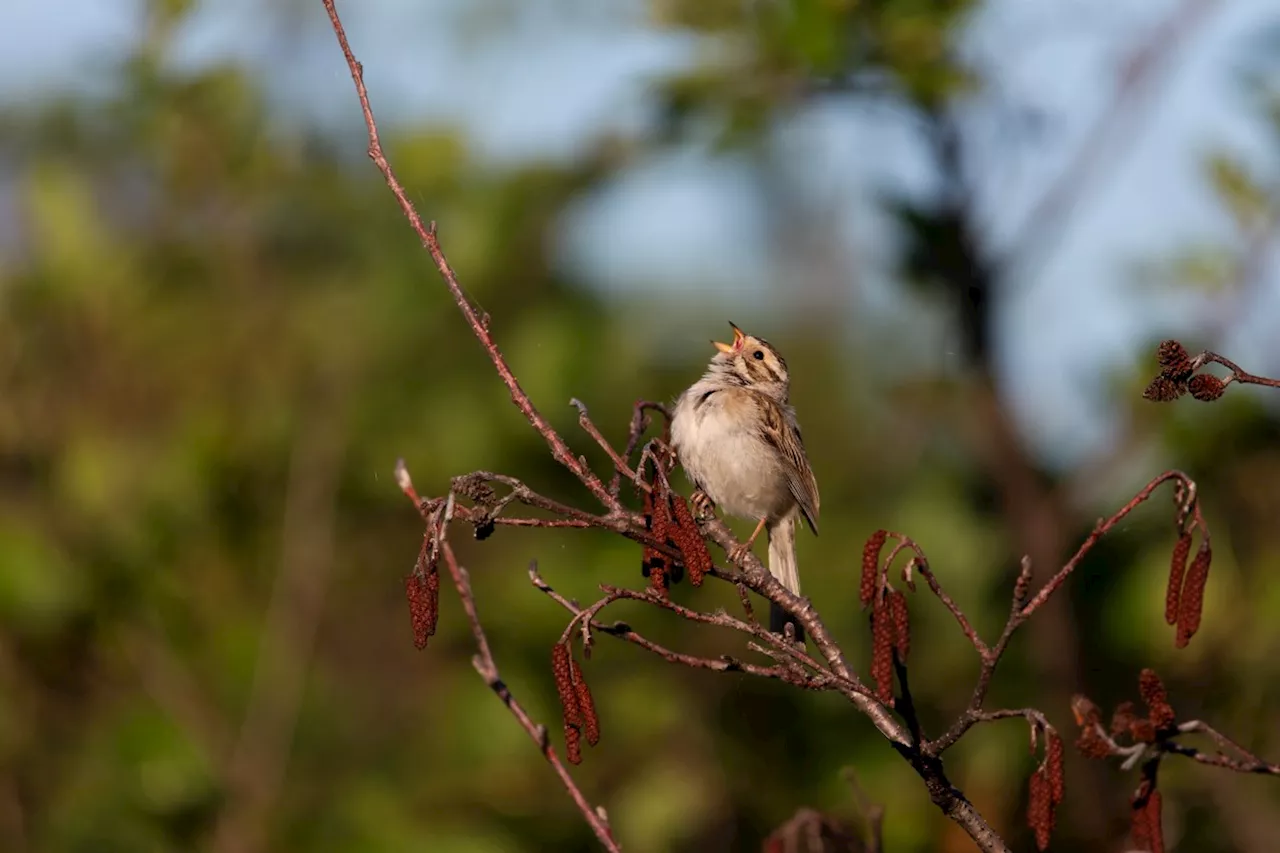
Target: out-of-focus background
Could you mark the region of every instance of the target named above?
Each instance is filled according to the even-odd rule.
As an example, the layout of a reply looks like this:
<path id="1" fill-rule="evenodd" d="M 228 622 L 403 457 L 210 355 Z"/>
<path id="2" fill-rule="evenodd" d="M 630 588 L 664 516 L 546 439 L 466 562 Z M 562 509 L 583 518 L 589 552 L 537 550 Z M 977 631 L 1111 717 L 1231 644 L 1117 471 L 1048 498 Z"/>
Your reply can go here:
<path id="1" fill-rule="evenodd" d="M 1280 200 L 1280 8 L 1251 0 L 799 0 L 793 3 L 722 0 L 349 0 L 340 4 L 395 166 L 539 407 L 598 465 L 602 458 L 575 428 L 569 397 L 583 399 L 611 438 L 622 437 L 633 399 L 670 399 L 695 378 L 731 319 L 782 349 L 823 499 L 822 537 L 799 542 L 806 589 L 865 672 L 867 632 L 854 581 L 862 540 L 879 526 L 910 532 L 986 636 L 999 629 L 1019 555 L 1030 553 L 1042 577 L 1141 482 L 1172 465 L 1197 478 L 1216 546 L 1203 630 L 1182 653 L 1161 618 L 1172 531 L 1166 497 L 1135 514 L 1088 559 L 1059 602 L 1022 633 L 998 674 L 992 704 L 1039 706 L 1072 739 L 1069 696 L 1081 690 L 1106 707 L 1135 696 L 1138 669 L 1155 666 L 1182 717 L 1203 717 L 1267 756 L 1280 756 L 1280 396 L 1236 387 L 1215 405 L 1142 401 L 1159 338 L 1220 350 L 1255 372 L 1280 374 L 1280 281 L 1274 250 Z M 426 494 L 476 467 L 508 472 L 561 499 L 591 506 L 515 410 L 369 161 L 354 90 L 319 2 L 74 1 L 9 5 L 0 28 L 0 849 L 7 851 L 574 851 L 596 844 L 540 756 L 475 674 L 463 615 L 447 592 L 433 646 L 414 652 L 402 583 L 420 545 L 421 523 L 390 477 L 401 455 Z M 680 670 L 606 637 L 586 664 L 604 734 L 576 774 L 630 852 L 750 850 L 802 805 L 854 820 L 845 766 L 885 808 L 888 851 L 970 850 L 902 761 L 844 701 L 738 677 Z M 601 534 L 501 529 L 483 544 L 458 536 L 505 680 L 541 721 L 558 719 L 548 655 L 566 615 L 527 584 L 530 559 L 561 592 L 589 600 L 598 582 L 641 584 L 637 547 Z M 1280 786 L 1170 761 L 1161 772 L 1169 846 L 1178 851 L 1272 851 L 1280 830 Z M 952 778 L 1018 849 L 1025 849 L 1026 726 L 1014 721 L 974 731 L 947 758 Z M 913 598 L 913 688 L 926 726 L 937 732 L 967 701 L 977 663 L 944 610 L 921 594 Z M 1054 851 L 1122 850 L 1135 774 L 1071 755 Z M 649 607 L 617 612 L 668 645 L 703 653 L 731 646 Z M 717 583 L 673 593 L 696 607 L 735 606 L 736 595 Z"/>

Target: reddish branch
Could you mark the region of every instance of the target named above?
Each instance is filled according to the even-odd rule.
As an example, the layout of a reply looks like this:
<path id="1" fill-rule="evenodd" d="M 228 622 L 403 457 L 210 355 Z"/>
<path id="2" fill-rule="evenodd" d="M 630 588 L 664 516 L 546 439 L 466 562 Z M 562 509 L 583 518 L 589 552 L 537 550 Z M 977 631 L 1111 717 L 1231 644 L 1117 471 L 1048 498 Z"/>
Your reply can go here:
<path id="1" fill-rule="evenodd" d="M 1015 585 L 1009 617 L 1000 636 L 992 646 L 984 643 L 961 612 L 951 603 L 947 604 L 981 659 L 980 673 L 968 708 L 947 732 L 925 748 L 938 754 L 949 747 L 981 718 L 976 714 L 982 707 L 996 668 L 1015 631 L 1059 589 L 1103 536 L 1146 500 L 1165 482 L 1175 481 L 1175 521 L 1180 530 L 1200 529 L 1207 542 L 1209 533 L 1196 498 L 1195 483 L 1182 472 L 1170 471 L 1155 478 L 1109 518 L 1099 521 L 1090 535 L 1067 562 L 1041 589 L 1028 599 L 1031 571 L 1030 562 L 1025 560 Z M 919 569 L 931 588 L 945 602 L 949 602 L 926 565 Z M 1180 630 L 1175 643 L 1181 647 L 1190 638 Z M 1198 610 L 1194 621 L 1199 621 Z"/>
<path id="2" fill-rule="evenodd" d="M 419 509 L 427 528 L 431 543 L 430 552 L 441 555 L 449 572 L 471 628 L 477 651 L 471 662 L 486 684 L 504 704 L 538 747 L 559 778 L 577 807 L 605 849 L 619 853 L 621 849 L 613 837 L 604 809 L 599 807 L 593 808 L 579 789 L 551 744 L 545 726 L 533 720 L 512 694 L 500 675 L 480 619 L 467 571 L 459 564 L 447 539 L 447 531 L 457 506 L 452 495 L 442 506 L 434 507 L 419 497 L 404 466 L 398 464 L 396 472 L 397 481 L 403 491 Z"/>
<path id="3" fill-rule="evenodd" d="M 1097 759 L 1122 758 L 1125 770 L 1141 764 L 1141 780 L 1131 799 L 1131 836 L 1136 849 L 1161 853 L 1164 849 L 1161 821 L 1162 797 L 1157 787 L 1159 763 L 1167 756 L 1181 756 L 1203 764 L 1243 773 L 1280 776 L 1280 765 L 1265 761 L 1204 722 L 1197 720 L 1179 722 L 1162 682 L 1153 670 L 1144 668 L 1139 677 L 1139 692 L 1148 713 L 1139 717 L 1132 702 L 1122 702 L 1114 711 L 1109 727 L 1103 727 L 1101 712 L 1091 700 L 1081 695 L 1073 697 L 1073 712 L 1081 733 L 1075 745 L 1086 756 Z M 1187 735 L 1206 736 L 1217 749 L 1210 753 L 1184 743 L 1180 739 Z"/>
<path id="4" fill-rule="evenodd" d="M 1049 600 L 1104 536 L 1145 501 L 1165 482 L 1174 482 L 1175 525 L 1181 537 L 1198 530 L 1203 538 L 1203 571 L 1193 580 L 1182 581 L 1176 645 L 1185 645 L 1198 627 L 1203 596 L 1203 583 L 1209 567 L 1208 528 L 1201 513 L 1194 482 L 1182 472 L 1170 471 L 1155 478 L 1110 517 L 1100 521 L 1074 554 L 1038 591 L 1031 593 L 1031 562 L 1024 560 L 1014 586 L 1009 615 L 1000 635 L 993 644 L 983 640 L 968 618 L 941 585 L 921 547 L 905 534 L 881 530 L 871 535 L 863 551 L 861 598 L 873 606 L 872 623 L 878 625 L 877 614 L 893 597 L 889 571 L 899 554 L 911 555 L 901 570 L 901 580 L 910 590 L 915 591 L 914 575 L 918 573 L 952 616 L 980 658 L 980 671 L 968 706 L 946 732 L 920 746 L 926 756 L 939 756 L 977 723 L 1009 716 L 1022 716 L 1023 712 L 983 712 L 983 707 L 994 673 L 1016 630 Z M 873 636 L 873 672 L 883 691 L 892 644 L 888 634 Z M 879 555 L 891 539 L 895 543 L 882 560 Z"/>
<path id="5" fill-rule="evenodd" d="M 588 649 L 593 645 L 596 633 L 607 634 L 629 642 L 670 662 L 688 667 L 723 672 L 738 672 L 782 680 L 805 689 L 861 692 L 868 696 L 867 688 L 857 683 L 842 682 L 796 644 L 788 643 L 756 624 L 737 619 L 723 612 L 707 614 L 676 604 L 652 590 L 639 591 L 602 585 L 605 596 L 588 607 L 582 607 L 559 594 L 538 573 L 535 563 L 528 569 L 531 582 L 571 614 L 572 618 L 561 637 L 560 643 L 566 643 L 579 633 L 584 647 Z M 724 655 L 714 658 L 706 658 L 673 651 L 639 634 L 626 622 L 605 623 L 597 618 L 602 610 L 621 599 L 653 604 L 691 622 L 734 630 L 754 638 L 751 649 L 774 660 L 775 664 L 767 666 Z"/>
<path id="6" fill-rule="evenodd" d="M 496 371 L 509 391 L 513 402 L 547 442 L 555 459 L 578 478 L 602 503 L 614 510 L 620 509 L 620 505 L 581 458 L 575 456 L 564 441 L 534 406 L 507 364 L 489 330 L 489 315 L 477 310 L 460 285 L 437 240 L 434 222 L 425 224 L 397 178 L 382 149 L 378 130 L 364 81 L 362 64 L 354 57 L 333 0 L 322 0 L 355 85 L 369 137 L 368 155 L 380 171 L 409 223 L 432 258 L 457 306 L 488 354 Z"/>
<path id="7" fill-rule="evenodd" d="M 1198 401 L 1211 402 L 1221 397 L 1227 387 L 1233 383 L 1258 385 L 1280 389 L 1280 380 L 1248 373 L 1230 360 L 1214 352 L 1205 351 L 1192 358 L 1180 342 L 1170 339 L 1162 342 L 1157 349 L 1158 373 L 1143 392 L 1143 397 L 1156 402 L 1169 402 L 1189 393 Z M 1210 364 L 1218 364 L 1231 371 L 1225 379 L 1211 374 L 1197 372 Z"/>
<path id="8" fill-rule="evenodd" d="M 1179 722 L 1168 700 L 1163 686 L 1153 670 L 1143 669 L 1140 678 L 1140 694 L 1149 711 L 1146 716 L 1137 716 L 1131 703 L 1120 703 L 1109 726 L 1104 728 L 1098 707 L 1084 696 L 1075 696 L 1073 710 L 1081 732 L 1077 745 L 1084 754 L 1096 758 L 1121 757 L 1130 768 L 1140 761 L 1172 755 L 1182 756 L 1199 763 L 1243 773 L 1280 776 L 1280 765 L 1262 759 L 1203 721 L 1197 720 Z M 1187 745 L 1180 740 L 1184 735 L 1203 735 L 1212 742 L 1217 750 L 1209 752 Z"/>
<path id="9" fill-rule="evenodd" d="M 369 135 L 368 151 L 521 413 L 545 440 L 554 458 L 575 476 L 605 508 L 602 513 L 583 510 L 541 494 L 515 478 L 482 470 L 454 478 L 445 497 L 421 499 L 401 464 L 396 478 L 428 526 L 416 566 L 406 583 L 416 644 L 426 645 L 437 624 L 440 563 L 448 570 L 475 639 L 475 668 L 534 741 L 604 847 L 619 850 L 602 809 L 591 807 L 551 745 L 545 727 L 532 721 L 501 680 L 480 621 L 467 573 L 458 563 L 446 537 L 450 521 L 471 524 L 477 539 L 489 537 L 497 525 L 603 529 L 640 543 L 651 587 L 639 591 L 602 584 L 603 598 L 585 607 L 561 596 L 531 567 L 531 582 L 571 615 L 553 653 L 554 677 L 563 706 L 566 753 L 572 764 L 581 760 L 580 741 L 597 742 L 601 725 L 572 647 L 577 642 L 587 654 L 598 633 L 608 634 L 681 666 L 777 679 L 803 689 L 839 692 L 867 717 L 921 777 L 934 803 L 968 833 L 982 851 L 1008 851 L 1008 847 L 944 773 L 941 755 L 976 724 L 1017 717 L 1030 724 L 1033 752 L 1043 740 L 1044 754 L 1031 777 L 1028 820 L 1043 849 L 1063 794 L 1061 740 L 1040 710 L 984 708 L 994 673 L 1016 630 L 1049 600 L 1103 537 L 1166 482 L 1174 482 L 1176 544 L 1165 615 L 1177 628 L 1177 645 L 1185 645 L 1197 628 L 1210 559 L 1209 536 L 1191 479 L 1176 470 L 1158 476 L 1108 519 L 1101 520 L 1075 553 L 1039 590 L 1031 591 L 1031 561 L 1023 559 L 1005 626 L 994 643 L 985 642 L 937 578 L 920 546 L 904 534 L 877 530 L 864 547 L 859 597 L 872 609 L 874 692 L 853 670 L 809 600 L 785 590 L 752 554 L 736 570 L 715 565 L 707 548 L 708 539 L 727 552 L 739 542 L 717 518 L 694 519 L 683 497 L 671 491 L 666 477 L 674 463 L 666 438 L 666 411 L 659 403 L 636 402 L 624 447 L 620 452 L 597 428 L 584 405 L 575 399 L 581 428 L 607 454 L 613 471 L 608 486 L 534 407 L 489 332 L 489 317 L 470 302 L 445 258 L 432 225 L 424 225 L 383 153 L 360 66 L 352 52 L 332 0 L 323 0 L 354 82 Z M 968 704 L 948 730 L 930 740 L 916 717 L 907 678 L 910 633 L 908 596 L 890 580 L 890 569 L 900 554 L 908 557 L 899 574 L 903 585 L 914 593 L 917 572 L 955 621 L 980 658 L 980 672 Z M 602 611 L 622 600 L 646 603 L 689 622 L 737 632 L 760 662 L 729 656 L 706 658 L 669 649 L 645 637 L 623 622 L 604 622 Z M 1248 772 L 1277 772 L 1200 722 L 1172 726 L 1172 711 L 1163 712 L 1149 745 L 1205 763 Z M 695 585 L 708 575 L 736 585 L 747 618 L 695 611 L 671 599 L 669 587 L 684 572 Z M 1162 354 L 1162 378 L 1193 392 L 1194 371 L 1213 361 L 1234 371 L 1226 382 L 1280 383 L 1251 375 L 1211 352 L 1192 359 L 1168 346 Z M 803 627 L 812 647 L 767 631 L 754 618 L 747 589 L 779 604 Z M 1235 756 L 1202 754 L 1173 740 L 1175 734 L 1205 733 L 1221 747 L 1230 744 Z M 629 510 L 620 499 L 624 476 L 643 495 L 643 512 Z M 645 443 L 652 411 L 664 415 L 664 434 Z M 1195 532 L 1203 543 L 1189 569 L 1183 570 Z M 1159 690 L 1145 681 L 1143 696 L 1160 709 Z M 1144 816 L 1159 802 L 1157 792 L 1141 801 Z M 533 511 L 533 516 L 508 512 L 516 506 Z"/>

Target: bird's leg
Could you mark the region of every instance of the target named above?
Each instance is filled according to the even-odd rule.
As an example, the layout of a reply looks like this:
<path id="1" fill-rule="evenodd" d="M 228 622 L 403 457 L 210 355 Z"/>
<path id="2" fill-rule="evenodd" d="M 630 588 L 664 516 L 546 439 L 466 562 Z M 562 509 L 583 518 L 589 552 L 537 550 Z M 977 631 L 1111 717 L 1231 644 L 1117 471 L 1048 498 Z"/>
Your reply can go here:
<path id="1" fill-rule="evenodd" d="M 706 492 L 699 488 L 694 490 L 691 496 L 691 502 L 694 508 L 695 519 L 704 519 L 713 515 L 714 503 L 710 497 Z"/>
<path id="2" fill-rule="evenodd" d="M 745 542 L 731 548 L 728 555 L 731 561 L 739 564 L 751 550 L 753 543 L 765 526 L 766 519 L 762 518 L 753 532 Z"/>

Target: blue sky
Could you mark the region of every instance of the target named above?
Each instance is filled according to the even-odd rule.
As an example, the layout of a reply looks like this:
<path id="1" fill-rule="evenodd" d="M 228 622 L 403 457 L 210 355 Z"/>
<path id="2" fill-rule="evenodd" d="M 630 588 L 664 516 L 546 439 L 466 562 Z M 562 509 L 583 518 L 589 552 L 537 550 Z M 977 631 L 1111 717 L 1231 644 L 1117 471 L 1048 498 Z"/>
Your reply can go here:
<path id="1" fill-rule="evenodd" d="M 1215 5 L 1191 31 L 1113 158 L 1080 193 L 1080 203 L 1048 250 L 1021 266 L 1000 319 L 1004 381 L 1025 431 L 1044 452 L 1068 464 L 1105 443 L 1109 421 L 1104 386 L 1108 372 L 1127 362 L 1146 335 L 1196 334 L 1213 316 L 1197 299 L 1156 298 L 1134 285 L 1134 263 L 1166 257 L 1192 239 L 1232 238 L 1232 229 L 1200 175 L 1201 156 L 1218 148 L 1236 152 L 1273 175 L 1280 163 L 1234 81 L 1246 37 L 1280 15 L 1268 0 L 1228 0 Z M 341 9 L 380 116 L 388 123 L 450 122 L 467 128 L 480 155 L 497 162 L 570 157 L 602 129 L 639 130 L 650 119 L 647 80 L 698 59 L 708 47 L 692 38 L 653 27 L 641 0 L 425 0 L 359 0 Z M 742 165 L 692 148 L 643 164 L 584 202 L 565 228 L 564 261 L 585 272 L 607 293 L 657 288 L 674 299 L 694 288 L 707 317 L 744 317 L 743 302 L 766 302 L 779 275 L 759 238 L 768 223 Z M 976 104 L 971 121 L 991 136 L 989 162 L 979 163 L 981 196 L 992 234 L 1007 240 L 1075 153 L 1111 94 L 1116 67 L 1136 40 L 1183 0 L 1061 0 L 1052 4 L 993 0 L 975 23 L 967 44 L 1008 98 L 1040 104 L 1050 122 L 1042 141 L 1018 146 L 1000 135 L 990 109 Z M 884 273 L 875 266 L 885 234 L 872 202 L 875 188 L 924 189 L 930 180 L 924 153 L 903 121 L 832 101 L 807 110 L 778 130 L 776 144 L 799 164 L 786 173 L 798 196 L 824 204 L 862 287 L 873 291 Z M 192 65 L 234 57 L 261 71 L 282 114 L 345 129 L 358 119 L 351 87 L 318 1 L 206 3 L 182 35 L 177 63 Z M 0 98 L 13 102 L 68 88 L 93 89 L 101 69 L 126 52 L 139 30 L 140 4 L 123 0 L 63 0 L 55 4 L 11 3 L 0 38 Z M 1273 268 L 1217 344 L 1256 371 L 1280 372 L 1273 318 L 1280 315 L 1280 285 Z M 946 365 L 955 352 L 941 339 L 926 356 Z"/>

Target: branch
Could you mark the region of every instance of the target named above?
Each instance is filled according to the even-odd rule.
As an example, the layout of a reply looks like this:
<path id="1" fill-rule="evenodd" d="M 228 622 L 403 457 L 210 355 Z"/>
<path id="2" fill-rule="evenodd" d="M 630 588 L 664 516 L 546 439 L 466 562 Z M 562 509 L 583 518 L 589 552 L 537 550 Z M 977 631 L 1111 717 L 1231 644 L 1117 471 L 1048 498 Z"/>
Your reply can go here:
<path id="1" fill-rule="evenodd" d="M 632 469 L 627 462 L 639 446 L 640 439 L 649 426 L 649 420 L 646 411 L 657 411 L 664 416 L 663 444 L 670 446 L 669 433 L 670 413 L 664 404 L 641 400 L 634 403 L 627 444 L 620 455 L 608 441 L 590 418 L 586 405 L 574 397 L 569 403 L 579 411 L 579 424 L 607 454 L 614 465 L 615 471 L 610 483 L 609 492 L 616 499 L 620 494 L 621 476 L 625 475 L 641 489 L 648 488 L 641 479 L 638 471 Z"/>
<path id="2" fill-rule="evenodd" d="M 472 662 L 475 669 L 529 735 L 553 769 L 593 832 L 607 850 L 620 853 L 621 848 L 614 839 L 603 808 L 592 808 L 551 745 L 546 727 L 534 721 L 514 697 L 500 675 L 479 617 L 468 573 L 457 561 L 447 537 L 447 528 L 457 507 L 452 492 L 434 520 L 432 542 L 438 547 L 451 576 L 471 629 L 477 650 Z M 404 493 L 420 508 L 425 504 L 418 496 L 406 469 L 401 465 L 397 470 L 397 479 Z"/>
<path id="3" fill-rule="evenodd" d="M 1171 339 L 1162 342 L 1156 350 L 1160 371 L 1143 392 L 1144 398 L 1156 402 L 1169 402 L 1189 393 L 1196 399 L 1206 403 L 1217 400 L 1232 383 L 1257 385 L 1280 389 L 1280 380 L 1248 373 L 1232 361 L 1212 351 L 1205 351 L 1192 358 L 1180 342 Z M 1210 374 L 1197 372 L 1209 364 L 1217 364 L 1225 367 L 1231 372 L 1224 380 Z"/>
<path id="4" fill-rule="evenodd" d="M 444 557 L 472 629 L 478 652 L 473 659 L 473 665 L 485 682 L 508 708 L 533 741 L 539 746 L 545 758 L 555 771 L 581 813 L 605 848 L 616 853 L 620 853 L 621 848 L 613 838 L 604 810 L 600 808 L 592 808 L 551 746 L 545 726 L 535 723 L 514 697 L 501 678 L 479 619 L 466 570 L 458 564 L 448 540 L 442 542 Z"/>
<path id="5" fill-rule="evenodd" d="M 362 65 L 353 54 L 333 0 L 322 0 L 353 79 L 368 132 L 369 144 L 367 153 L 382 174 L 406 218 L 431 256 L 451 295 L 475 335 L 484 347 L 499 376 L 509 390 L 513 403 L 545 439 L 555 459 L 578 478 L 604 505 L 615 511 L 621 508 L 617 498 L 610 493 L 581 458 L 575 456 L 565 442 L 537 410 L 510 369 L 489 330 L 490 315 L 478 311 L 460 285 L 439 244 L 434 223 L 425 224 L 400 183 L 383 152 L 376 123 L 364 81 Z"/>
<path id="6" fill-rule="evenodd" d="M 951 614 L 980 659 L 980 672 L 967 707 L 943 735 L 920 746 L 925 755 L 938 757 L 975 724 L 1001 718 L 995 715 L 1014 713 L 1024 716 L 1034 712 L 986 712 L 982 709 L 996 669 L 1016 631 L 1058 591 L 1096 545 L 1110 531 L 1167 482 L 1174 482 L 1175 526 L 1180 536 L 1174 555 L 1181 554 L 1179 569 L 1184 567 L 1193 531 L 1200 531 L 1202 547 L 1190 572 L 1171 575 L 1166 615 L 1178 628 L 1176 644 L 1184 647 L 1198 627 L 1205 582 L 1211 558 L 1208 528 L 1200 509 L 1195 483 L 1185 474 L 1174 469 L 1153 479 L 1110 517 L 1100 520 L 1076 552 L 1035 594 L 1031 596 L 1032 563 L 1025 557 L 1014 585 L 1009 614 L 1001 634 L 993 645 L 985 642 L 933 572 L 923 548 L 905 534 L 883 530 L 876 531 L 864 546 L 860 594 L 863 605 L 873 605 L 873 669 L 881 665 L 881 699 L 894 661 L 901 663 L 898 679 L 906 696 L 905 661 L 905 655 L 893 651 L 902 641 L 887 639 L 878 632 L 886 629 L 884 618 L 876 619 L 891 596 L 902 594 L 892 590 L 888 573 L 898 554 L 911 553 L 900 575 L 909 589 L 915 591 L 914 574 L 919 572 L 934 595 Z M 896 543 L 881 560 L 881 553 L 890 538 Z"/>
<path id="7" fill-rule="evenodd" d="M 1231 770 L 1242 773 L 1253 773 L 1280 776 L 1280 764 L 1265 761 L 1247 750 L 1242 746 L 1202 721 L 1194 720 L 1183 723 L 1178 726 L 1179 733 L 1196 733 L 1208 736 L 1220 749 L 1236 753 L 1235 759 L 1220 752 L 1210 755 L 1196 749 L 1173 743 L 1169 744 L 1168 751 L 1190 758 L 1198 762 Z"/>
<path id="8" fill-rule="evenodd" d="M 747 588 L 781 604 L 803 625 L 820 654 L 821 660 L 809 655 L 802 646 L 763 629 L 749 613 L 745 621 L 721 612 L 707 615 L 670 601 L 665 595 L 602 585 L 604 598 L 584 608 L 556 593 L 533 566 L 530 571 L 531 583 L 567 610 L 572 617 L 561 638 L 562 645 L 581 630 L 585 647 L 593 643 L 592 632 L 608 633 L 678 665 L 721 672 L 735 671 L 782 680 L 802 688 L 838 691 L 863 712 L 920 775 L 936 805 L 970 834 L 984 851 L 1005 851 L 1007 846 L 947 778 L 940 761 L 925 752 L 908 702 L 898 709 L 909 723 L 905 725 L 859 680 L 808 599 L 788 593 L 753 554 L 748 554 L 736 570 L 710 565 L 709 575 L 734 584 L 740 593 Z M 406 490 L 431 530 L 442 524 L 446 506 L 454 517 L 476 524 L 478 533 L 503 516 L 494 514 L 517 502 L 556 512 L 570 513 L 577 525 L 610 530 L 679 560 L 684 558 L 680 549 L 648 528 L 644 518 L 629 512 L 594 515 L 557 504 L 514 478 L 487 472 L 477 472 L 453 479 L 454 492 L 444 498 L 421 499 L 410 487 Z M 660 607 L 688 621 L 735 630 L 750 638 L 749 648 L 774 660 L 771 666 L 752 663 L 731 656 L 714 659 L 680 653 L 650 641 L 626 623 L 606 623 L 596 618 L 603 609 L 620 600 L 634 600 Z M 709 538 L 728 552 L 738 541 L 720 520 L 708 517 L 697 522 L 697 536 Z M 653 484 L 637 483 L 661 498 L 668 495 L 663 465 L 656 465 Z M 617 451 L 608 454 L 620 472 L 634 479 L 637 470 Z M 467 495 L 478 504 L 470 509 L 454 500 L 455 493 Z M 488 486 L 492 481 L 510 490 L 502 499 Z M 555 519 L 526 519 L 531 526 L 550 526 Z M 408 480 L 402 465 L 397 474 Z"/>
<path id="9" fill-rule="evenodd" d="M 1157 789 L 1159 765 L 1166 756 L 1178 755 L 1203 764 L 1242 773 L 1280 776 L 1280 765 L 1265 761 L 1204 722 L 1197 720 L 1178 723 L 1164 686 L 1154 671 L 1144 668 L 1139 677 L 1140 694 L 1149 711 L 1146 716 L 1136 715 L 1132 701 L 1117 705 L 1108 729 L 1103 727 L 1099 708 L 1082 694 L 1072 698 L 1072 710 L 1081 731 L 1076 746 L 1083 754 L 1094 759 L 1123 758 L 1122 768 L 1128 770 L 1141 763 L 1141 780 L 1131 799 L 1132 833 L 1135 843 L 1149 850 L 1163 850 L 1161 819 L 1162 797 Z M 1210 738 L 1221 750 L 1211 754 L 1182 743 L 1177 739 L 1186 734 L 1201 734 Z"/>
<path id="10" fill-rule="evenodd" d="M 1196 495 L 1196 484 L 1182 471 L 1172 470 L 1159 475 L 1151 481 L 1113 515 L 1107 519 L 1099 521 L 1090 535 L 1058 573 L 1046 583 L 1036 595 L 1010 619 L 1011 628 L 1005 630 L 1009 633 L 1043 605 L 1052 594 L 1058 589 L 1103 536 L 1141 504 L 1148 500 L 1157 488 L 1166 482 L 1173 481 L 1179 484 L 1174 496 L 1178 503 L 1178 522 L 1180 529 L 1189 513 L 1194 519 L 1194 527 L 1202 531 L 1207 541 L 1208 527 L 1204 521 Z"/>
<path id="11" fill-rule="evenodd" d="M 1128 770 L 1141 763 L 1141 781 L 1131 801 L 1134 839 L 1149 844 L 1143 849 L 1162 849 L 1162 833 L 1160 821 L 1161 797 L 1157 789 L 1158 767 L 1165 756 L 1178 755 L 1203 764 L 1242 773 L 1280 776 L 1280 765 L 1263 760 L 1203 721 L 1195 720 L 1178 723 L 1163 683 L 1152 669 L 1144 669 L 1139 676 L 1140 695 L 1149 712 L 1144 716 L 1136 715 L 1133 702 L 1122 702 L 1115 710 L 1109 728 L 1104 728 L 1099 708 L 1085 696 L 1073 696 L 1072 710 L 1081 731 L 1076 746 L 1085 755 L 1096 759 L 1123 758 L 1122 768 Z M 1208 753 L 1180 742 L 1178 738 L 1187 734 L 1204 734 L 1218 746 L 1219 752 Z"/>
<path id="12" fill-rule="evenodd" d="M 705 614 L 678 605 L 649 591 L 643 592 L 601 585 L 605 597 L 585 609 L 559 594 L 539 575 L 536 563 L 530 563 L 529 576 L 533 585 L 574 616 L 560 639 L 567 642 L 576 626 L 581 630 L 585 649 L 594 643 L 593 630 L 616 637 L 655 654 L 670 663 L 721 672 L 741 672 L 762 677 L 778 679 L 808 689 L 867 690 L 859 684 L 843 683 L 793 644 L 786 648 L 778 637 L 755 625 L 734 618 L 723 612 Z M 641 635 L 625 622 L 603 623 L 596 618 L 603 609 L 620 600 L 642 601 L 670 611 L 687 620 L 740 631 L 775 647 L 775 652 L 758 647 L 761 652 L 780 661 L 773 666 L 759 666 L 727 655 L 712 659 L 673 651 Z"/>

